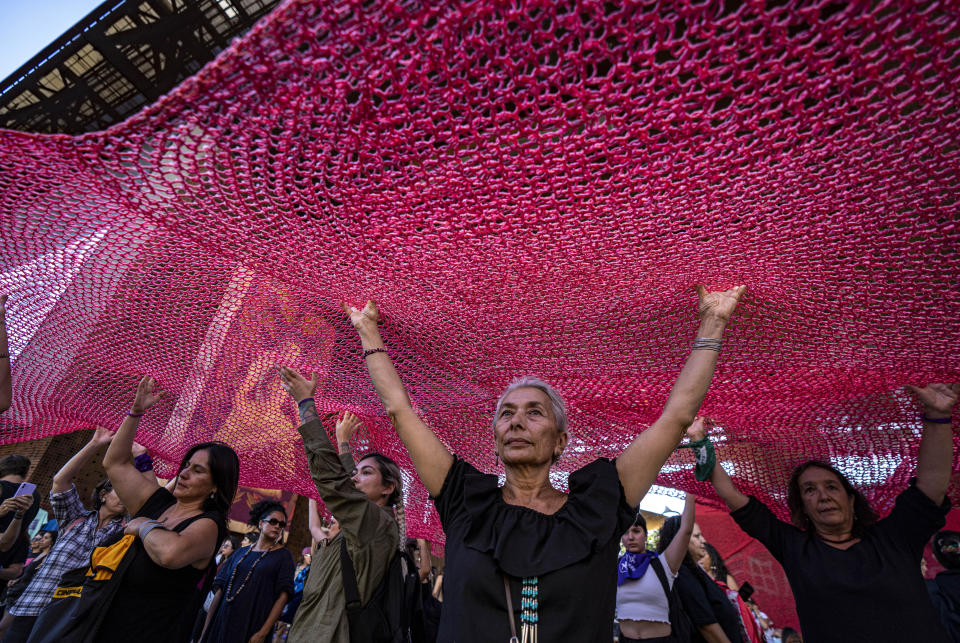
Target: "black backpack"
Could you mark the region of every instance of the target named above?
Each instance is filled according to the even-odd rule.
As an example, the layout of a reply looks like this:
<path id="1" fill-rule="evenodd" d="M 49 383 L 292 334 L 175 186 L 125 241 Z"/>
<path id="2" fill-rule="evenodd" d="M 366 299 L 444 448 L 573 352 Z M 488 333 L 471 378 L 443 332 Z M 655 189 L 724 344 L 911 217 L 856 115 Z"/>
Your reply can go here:
<path id="1" fill-rule="evenodd" d="M 340 548 L 341 567 L 351 643 L 424 643 L 413 636 L 413 623 L 422 618 L 420 598 L 420 582 L 413 559 L 404 551 L 397 551 L 391 560 L 383 579 L 365 605 L 361 603 L 355 570 L 346 547 L 346 539 L 341 539 Z"/>
<path id="2" fill-rule="evenodd" d="M 688 643 L 692 640 L 693 632 L 693 624 L 684 609 L 675 591 L 670 588 L 664 569 L 658 556 L 650 560 L 651 564 L 657 576 L 668 599 L 669 609 L 669 618 L 672 630 L 670 639 L 679 643 Z"/>

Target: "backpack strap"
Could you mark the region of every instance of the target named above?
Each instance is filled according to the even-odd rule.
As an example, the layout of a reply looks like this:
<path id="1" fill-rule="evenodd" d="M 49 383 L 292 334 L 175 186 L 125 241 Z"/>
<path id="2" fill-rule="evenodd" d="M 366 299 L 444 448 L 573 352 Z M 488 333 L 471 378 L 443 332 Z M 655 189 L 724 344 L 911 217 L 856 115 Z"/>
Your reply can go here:
<path id="1" fill-rule="evenodd" d="M 650 563 L 654 570 L 661 584 L 663 590 L 668 600 L 668 605 L 672 600 L 672 592 L 667 579 L 665 572 L 661 563 L 659 555 L 651 559 Z"/>
<path id="2" fill-rule="evenodd" d="M 355 570 L 347 549 L 346 539 L 341 536 L 340 551 L 341 572 L 348 614 L 359 612 L 362 606 L 357 581 Z"/>

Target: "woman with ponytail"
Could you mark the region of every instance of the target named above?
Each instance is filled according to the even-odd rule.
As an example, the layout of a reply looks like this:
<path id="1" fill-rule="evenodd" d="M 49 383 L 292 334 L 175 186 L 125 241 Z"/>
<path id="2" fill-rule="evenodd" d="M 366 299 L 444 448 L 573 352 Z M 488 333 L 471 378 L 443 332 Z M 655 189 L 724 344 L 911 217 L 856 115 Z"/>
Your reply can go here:
<path id="1" fill-rule="evenodd" d="M 316 375 L 308 380 L 294 369 L 286 367 L 281 369 L 282 385 L 297 403 L 302 424 L 298 429 L 303 439 L 311 474 L 321 498 L 339 524 L 340 530 L 326 546 L 317 550 L 303 592 L 303 598 L 287 638 L 288 643 L 350 643 L 350 633 L 341 566 L 340 552 L 343 542 L 355 570 L 361 601 L 365 605 L 382 581 L 397 550 L 403 544 L 404 516 L 402 501 L 402 480 L 399 467 L 388 457 L 376 453 L 366 454 L 354 465 L 350 441 L 360 423 L 359 418 L 346 411 L 336 426 L 337 449 L 333 446 L 316 411 L 313 399 L 317 384 Z"/>
<path id="2" fill-rule="evenodd" d="M 260 531 L 256 544 L 241 548 L 221 567 L 213 584 L 215 594 L 208 613 L 205 631 L 200 640 L 206 643 L 259 643 L 270 640 L 273 628 L 285 605 L 294 592 L 293 587 L 294 561 L 289 551 L 283 547 L 283 531 L 288 521 L 284 506 L 276 501 L 262 500 L 251 508 L 248 524 Z"/>

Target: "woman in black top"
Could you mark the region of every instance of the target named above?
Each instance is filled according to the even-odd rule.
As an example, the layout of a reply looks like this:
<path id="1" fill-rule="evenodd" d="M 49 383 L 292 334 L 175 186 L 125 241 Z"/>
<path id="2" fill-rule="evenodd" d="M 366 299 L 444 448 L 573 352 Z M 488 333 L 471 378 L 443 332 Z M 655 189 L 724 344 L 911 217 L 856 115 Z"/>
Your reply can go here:
<path id="1" fill-rule="evenodd" d="M 384 346 L 377 326 L 378 310 L 370 301 L 362 311 L 344 306 L 360 336 L 369 372 L 381 401 L 410 454 L 418 475 L 434 500 L 446 533 L 446 577 L 439 640 L 460 642 L 508 640 L 515 629 L 523 641 L 525 634 L 546 641 L 609 641 L 616 597 L 616 571 L 620 536 L 633 521 L 636 507 L 694 418 L 711 381 L 723 331 L 745 287 L 712 293 L 699 286 L 700 333 L 658 420 L 634 440 L 616 460 L 599 459 L 569 475 L 569 495 L 551 486 L 550 469 L 568 444 L 566 412 L 562 398 L 546 383 L 529 377 L 515 381 L 498 400 L 493 425 L 496 452 L 503 463 L 507 480 L 500 490 L 497 475 L 483 473 L 451 453 L 417 414 Z M 514 611 L 508 616 L 508 595 Z"/>
<path id="2" fill-rule="evenodd" d="M 138 536 L 128 556 L 134 557 L 120 580 L 120 586 L 94 639 L 101 643 L 121 642 L 154 643 L 189 641 L 193 619 L 210 584 L 215 567 L 214 556 L 226 533 L 225 518 L 237 490 L 239 465 L 236 453 L 224 443 L 210 442 L 194 445 L 183 457 L 172 492 L 143 476 L 133 465 L 130 454 L 140 417 L 162 397 L 151 377 L 145 377 L 139 384 L 134 402 L 105 455 L 103 464 L 117 494 L 134 518 L 126 526 L 125 533 Z"/>
<path id="3" fill-rule="evenodd" d="M 277 501 L 263 500 L 251 507 L 249 524 L 260 530 L 260 537 L 255 545 L 242 548 L 221 567 L 214 582 L 214 596 L 207 618 L 208 623 L 201 638 L 202 643 L 261 643 L 271 640 L 274 626 L 288 600 L 293 595 L 294 563 L 291 553 L 282 546 L 283 530 L 287 523 L 285 508 Z"/>
<path id="4" fill-rule="evenodd" d="M 762 542 L 783 567 L 793 591 L 805 642 L 814 643 L 829 641 L 848 643 L 861 641 L 873 643 L 915 641 L 946 643 L 948 639 L 940 626 L 918 569 L 924 548 L 934 533 L 943 526 L 950 504 L 945 494 L 952 475 L 953 453 L 952 413 L 960 390 L 960 385 L 933 384 L 921 389 L 911 387 L 923 405 L 923 432 L 917 458 L 916 477 L 899 496 L 889 516 L 879 521 L 862 494 L 832 464 L 811 460 L 794 469 L 789 482 L 787 498 L 793 525 L 781 521 L 755 497 L 742 494 L 721 466 L 713 466 L 710 483 L 732 511 L 731 515 L 746 533 Z M 705 437 L 702 429 L 688 433 L 692 442 Z"/>
<path id="5" fill-rule="evenodd" d="M 705 542 L 698 525 L 694 524 L 693 531 L 689 540 L 687 552 L 674 583 L 674 589 L 693 627 L 691 643 L 741 643 L 739 617 L 734 607 L 725 594 L 696 562 L 705 555 Z M 658 551 L 664 552 L 680 530 L 681 520 L 680 516 L 672 516 L 663 523 L 659 534 Z"/>

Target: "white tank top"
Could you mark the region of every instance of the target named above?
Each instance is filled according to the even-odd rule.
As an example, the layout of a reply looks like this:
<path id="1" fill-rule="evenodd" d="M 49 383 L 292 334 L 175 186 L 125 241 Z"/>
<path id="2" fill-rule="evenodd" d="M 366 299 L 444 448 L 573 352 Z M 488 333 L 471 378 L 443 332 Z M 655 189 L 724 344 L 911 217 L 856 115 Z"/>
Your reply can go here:
<path id="1" fill-rule="evenodd" d="M 623 585 L 618 587 L 616 607 L 618 620 L 648 621 L 669 623 L 669 602 L 652 563 L 640 579 L 627 579 Z M 671 589 L 677 576 L 670 568 L 663 553 L 658 556 L 666 575 L 668 583 Z"/>

